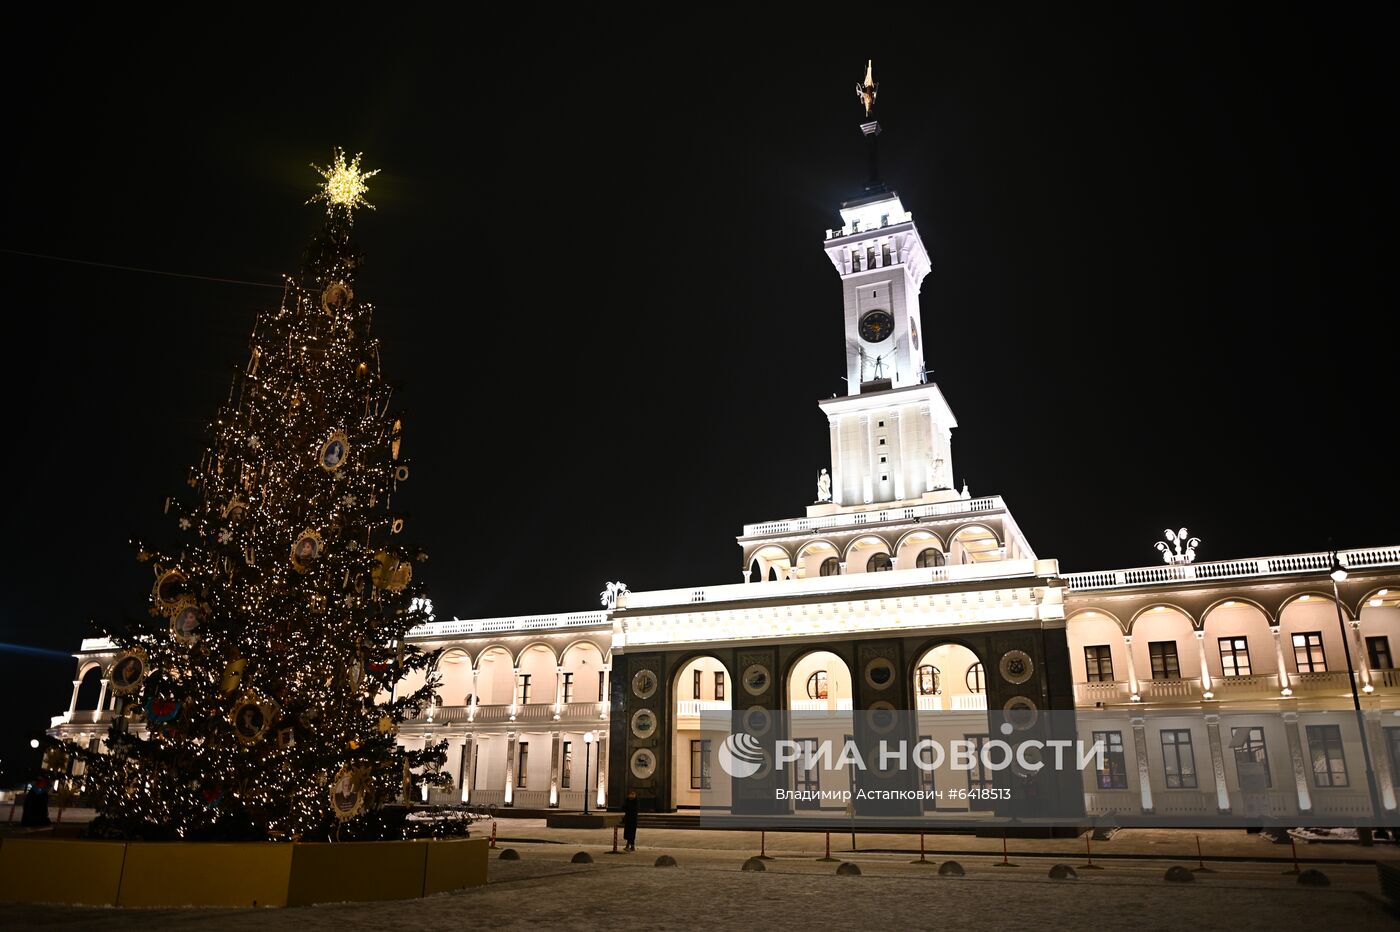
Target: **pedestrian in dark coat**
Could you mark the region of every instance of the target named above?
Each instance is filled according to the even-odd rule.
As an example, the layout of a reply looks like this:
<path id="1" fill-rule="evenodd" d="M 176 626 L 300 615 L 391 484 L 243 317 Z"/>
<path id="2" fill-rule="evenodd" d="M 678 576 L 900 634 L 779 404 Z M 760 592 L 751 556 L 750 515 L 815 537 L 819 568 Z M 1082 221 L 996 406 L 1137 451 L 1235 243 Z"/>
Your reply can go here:
<path id="1" fill-rule="evenodd" d="M 623 812 L 623 822 L 625 845 L 625 851 L 636 851 L 635 843 L 639 813 L 639 801 L 636 791 L 628 791 Z"/>

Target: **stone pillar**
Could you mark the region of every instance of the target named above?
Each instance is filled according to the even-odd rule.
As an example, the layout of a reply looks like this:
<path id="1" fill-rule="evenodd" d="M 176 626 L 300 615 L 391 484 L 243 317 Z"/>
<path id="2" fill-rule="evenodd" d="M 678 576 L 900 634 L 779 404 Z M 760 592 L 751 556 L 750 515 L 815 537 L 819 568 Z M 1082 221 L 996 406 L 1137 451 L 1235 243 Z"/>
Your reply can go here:
<path id="1" fill-rule="evenodd" d="M 512 688 L 512 692 L 510 710 L 510 721 L 515 721 L 520 705 L 520 671 L 519 667 L 513 665 Z"/>
<path id="2" fill-rule="evenodd" d="M 838 505 L 843 504 L 845 496 L 839 477 L 840 466 L 839 417 L 834 415 L 829 422 L 830 454 L 832 489 L 832 503 Z"/>
<path id="3" fill-rule="evenodd" d="M 1354 644 L 1352 648 L 1353 653 L 1362 691 L 1368 694 L 1374 691 L 1369 656 L 1360 629 L 1360 619 L 1349 622 Z"/>
<path id="4" fill-rule="evenodd" d="M 474 667 L 471 672 L 471 700 L 469 704 L 469 721 L 475 718 L 476 711 L 480 704 L 479 697 L 479 675 L 480 671 Z"/>
<path id="5" fill-rule="evenodd" d="M 599 719 L 607 719 L 611 706 L 610 695 L 611 664 L 604 664 L 602 668 L 603 674 L 599 699 Z"/>
<path id="6" fill-rule="evenodd" d="M 890 435 L 892 440 L 888 463 L 894 483 L 894 496 L 896 500 L 902 500 L 906 498 L 905 489 L 905 480 L 902 456 L 904 445 L 904 427 L 903 422 L 898 411 L 891 411 L 889 416 L 892 420 Z"/>
<path id="7" fill-rule="evenodd" d="M 73 682 L 73 691 L 67 716 L 67 720 L 71 722 L 75 716 L 76 708 L 76 704 L 82 680 L 76 678 Z"/>
<path id="8" fill-rule="evenodd" d="M 1154 814 L 1152 794 L 1147 742 L 1145 732 L 1145 718 L 1141 716 L 1135 716 L 1129 719 L 1133 730 L 1133 739 L 1139 778 L 1139 787 L 1143 814 Z"/>
<path id="9" fill-rule="evenodd" d="M 865 473 L 863 479 L 864 503 L 872 503 L 874 498 L 875 459 L 876 455 L 873 422 L 869 416 L 861 416 L 860 420 L 867 447 L 866 454 Z"/>
<path id="10" fill-rule="evenodd" d="M 1135 697 L 1140 697 L 1139 684 L 1137 678 L 1133 659 L 1132 646 L 1132 635 L 1124 635 L 1124 642 L 1127 660 L 1127 667 L 1128 683 L 1130 690 L 1130 696 Z"/>
<path id="11" fill-rule="evenodd" d="M 504 805 L 509 806 L 513 805 L 513 798 L 515 763 L 515 751 L 518 734 L 510 731 L 507 735 L 504 798 Z"/>
<path id="12" fill-rule="evenodd" d="M 470 803 L 471 792 L 474 788 L 472 782 L 476 748 L 477 743 L 472 735 L 467 735 L 462 746 L 461 758 L 462 764 L 460 778 L 460 797 L 462 804 Z"/>
<path id="13" fill-rule="evenodd" d="M 1391 768 L 1384 730 L 1381 726 L 1381 709 L 1367 709 L 1364 714 L 1364 725 L 1366 729 L 1368 745 L 1371 750 L 1373 774 L 1378 786 L 1382 808 L 1393 813 L 1397 808 L 1397 800 L 1393 784 Z"/>
<path id="14" fill-rule="evenodd" d="M 550 792 L 548 807 L 557 808 L 560 803 L 560 771 L 562 756 L 562 746 L 561 733 L 557 730 L 552 733 Z"/>
<path id="15" fill-rule="evenodd" d="M 594 801 L 594 806 L 601 810 L 607 807 L 605 763 L 606 758 L 607 732 L 599 730 L 596 734 L 594 745 L 595 750 L 596 788 L 596 797 Z M 585 787 L 583 791 L 588 792 L 589 788 Z"/>
<path id="16" fill-rule="evenodd" d="M 1286 664 L 1285 653 L 1282 644 L 1280 626 L 1271 624 L 1270 631 L 1274 641 L 1278 671 L 1278 679 L 1281 692 L 1285 696 L 1291 696 L 1292 692 Z"/>
<path id="17" fill-rule="evenodd" d="M 1228 787 L 1224 756 L 1220 732 L 1220 718 L 1218 714 L 1208 713 L 1204 716 L 1207 732 L 1216 791 L 1217 807 L 1220 813 L 1228 813 L 1232 810 Z"/>
<path id="18" fill-rule="evenodd" d="M 93 721 L 98 723 L 103 712 L 110 680 L 106 677 L 102 677 L 100 685 L 100 693 L 96 709 L 93 714 Z"/>
<path id="19" fill-rule="evenodd" d="M 1294 779 L 1299 810 L 1301 814 L 1310 814 L 1312 810 L 1310 792 L 1308 763 L 1305 758 L 1298 726 L 1298 714 L 1294 711 L 1285 711 L 1282 716 L 1289 748 L 1289 755 Z"/>
<path id="20" fill-rule="evenodd" d="M 553 716 L 554 721 L 559 721 L 563 704 L 564 680 L 564 668 L 561 666 L 556 666 L 556 692 Z"/>
<path id="21" fill-rule="evenodd" d="M 1208 700 L 1214 698 L 1210 673 L 1208 668 L 1206 651 L 1204 645 L 1205 632 L 1201 630 L 1193 632 L 1197 643 L 1203 693 L 1204 698 Z"/>

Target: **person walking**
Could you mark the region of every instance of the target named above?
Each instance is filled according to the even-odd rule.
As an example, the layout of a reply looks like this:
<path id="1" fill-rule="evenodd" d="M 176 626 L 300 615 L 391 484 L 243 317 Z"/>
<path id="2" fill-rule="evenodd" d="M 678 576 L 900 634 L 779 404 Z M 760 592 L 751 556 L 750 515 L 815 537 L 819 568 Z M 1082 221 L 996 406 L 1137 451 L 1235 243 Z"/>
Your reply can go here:
<path id="1" fill-rule="evenodd" d="M 635 843 L 639 813 L 639 801 L 636 790 L 628 791 L 623 812 L 623 822 L 625 845 L 625 851 L 636 851 Z"/>

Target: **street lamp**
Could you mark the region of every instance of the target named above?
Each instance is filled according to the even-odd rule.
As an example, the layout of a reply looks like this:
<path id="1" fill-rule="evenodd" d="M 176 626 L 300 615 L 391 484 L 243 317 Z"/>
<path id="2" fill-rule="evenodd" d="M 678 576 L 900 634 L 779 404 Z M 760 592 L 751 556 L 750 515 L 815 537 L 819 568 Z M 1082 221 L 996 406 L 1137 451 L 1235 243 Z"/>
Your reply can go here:
<path id="1" fill-rule="evenodd" d="M 590 784 L 589 767 L 591 752 L 591 747 L 594 741 L 594 736 L 592 731 L 588 731 L 584 733 L 585 753 L 585 781 L 583 791 L 583 795 L 584 807 L 583 811 L 585 815 L 589 814 L 589 788 Z"/>
<path id="2" fill-rule="evenodd" d="M 1339 560 L 1337 551 L 1332 550 L 1330 575 L 1334 596 L 1334 602 L 1347 665 L 1348 679 L 1356 713 L 1363 754 L 1363 763 L 1366 774 L 1373 818 L 1379 819 L 1382 811 L 1371 765 L 1371 757 L 1362 707 L 1356 681 L 1356 676 L 1349 644 L 1348 632 L 1342 612 L 1338 584 L 1348 578 L 1348 573 Z M 1364 828 L 1361 832 L 1362 844 L 1370 844 L 1370 828 Z"/>

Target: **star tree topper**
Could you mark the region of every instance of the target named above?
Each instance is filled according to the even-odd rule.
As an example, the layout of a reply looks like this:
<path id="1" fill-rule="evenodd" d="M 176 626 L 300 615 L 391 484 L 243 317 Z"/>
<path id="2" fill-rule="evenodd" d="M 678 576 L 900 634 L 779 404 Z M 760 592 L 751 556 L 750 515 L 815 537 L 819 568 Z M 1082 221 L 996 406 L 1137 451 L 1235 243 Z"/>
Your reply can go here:
<path id="1" fill-rule="evenodd" d="M 324 200 L 330 213 L 337 206 L 343 206 L 348 213 L 358 207 L 375 208 L 363 198 L 367 190 L 367 180 L 379 173 L 378 169 L 366 172 L 361 169 L 362 154 L 358 153 L 347 163 L 344 151 L 336 146 L 332 163 L 324 168 L 313 163 L 311 167 L 323 176 L 324 182 L 318 192 L 308 203 Z"/>

